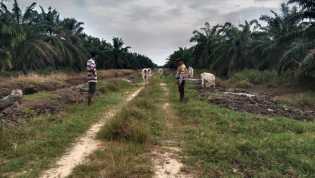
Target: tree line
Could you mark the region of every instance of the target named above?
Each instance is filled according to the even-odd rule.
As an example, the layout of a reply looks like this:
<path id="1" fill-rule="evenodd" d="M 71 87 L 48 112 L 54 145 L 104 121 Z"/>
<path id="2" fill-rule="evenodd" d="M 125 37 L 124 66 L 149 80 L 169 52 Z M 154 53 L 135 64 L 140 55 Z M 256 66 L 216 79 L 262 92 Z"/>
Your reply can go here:
<path id="1" fill-rule="evenodd" d="M 60 14 L 57 10 L 50 7 L 46 9 L 41 6 L 38 7 L 36 2 L 32 3 L 23 10 L 21 8 L 16 0 L 14 0 L 11 9 L 9 9 L 9 4 L 3 1 L 0 2 L 0 71 L 22 71 L 25 73 L 32 71 L 50 69 L 56 70 L 63 69 L 70 69 L 80 71 L 85 68 L 85 64 L 91 53 L 95 53 L 97 56 L 96 60 L 99 68 L 129 68 L 136 69 L 146 67 L 152 67 L 156 65 L 147 57 L 143 55 L 129 51 L 130 47 L 126 47 L 122 39 L 115 37 L 111 43 L 89 35 L 85 34 L 83 27 L 84 23 L 80 22 L 73 18 L 61 18 Z"/>
<path id="2" fill-rule="evenodd" d="M 291 0 L 282 4 L 280 12 L 271 11 L 271 15 L 263 15 L 258 19 L 250 21 L 246 21 L 238 26 L 228 22 L 222 25 L 220 24 L 212 26 L 207 22 L 204 27 L 199 30 L 194 31 L 190 41 L 194 45 L 190 48 L 180 48 L 173 53 L 168 59 L 166 67 L 175 67 L 175 60 L 179 58 L 184 59 L 187 64 L 196 68 L 207 68 L 219 75 L 226 76 L 230 76 L 234 73 L 246 69 L 269 70 L 275 70 L 280 74 L 291 72 L 298 76 L 306 78 L 315 78 L 315 1 L 311 0 Z"/>

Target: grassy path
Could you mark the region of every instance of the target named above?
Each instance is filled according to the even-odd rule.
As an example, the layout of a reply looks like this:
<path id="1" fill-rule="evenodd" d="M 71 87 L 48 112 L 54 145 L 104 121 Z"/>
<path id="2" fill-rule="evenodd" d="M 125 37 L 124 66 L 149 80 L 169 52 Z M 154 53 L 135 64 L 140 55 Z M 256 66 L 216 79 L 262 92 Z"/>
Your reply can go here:
<path id="1" fill-rule="evenodd" d="M 87 107 L 85 103 L 76 105 L 70 105 L 66 107 L 64 112 L 52 115 L 44 115 L 31 119 L 26 123 L 12 129 L 6 129 L 4 133 L 5 142 L 1 144 L 0 161 L 0 177 L 38 177 L 41 171 L 47 169 L 50 165 L 54 163 L 56 158 L 60 157 L 76 138 L 80 136 L 94 123 L 98 121 L 105 111 L 121 102 L 126 94 L 126 92 L 134 88 L 135 87 L 123 81 L 115 82 L 116 86 L 113 88 L 112 84 L 104 85 L 109 87 L 105 95 L 100 95 L 92 107 Z"/>
<path id="2" fill-rule="evenodd" d="M 82 163 L 86 157 L 96 150 L 102 143 L 95 139 L 96 135 L 100 130 L 104 126 L 108 120 L 114 117 L 122 106 L 123 105 L 127 104 L 131 101 L 142 91 L 143 87 L 132 93 L 127 96 L 127 99 L 117 106 L 106 111 L 104 116 L 102 117 L 100 121 L 90 127 L 90 128 L 82 137 L 78 139 L 76 143 L 74 143 L 73 147 L 62 156 L 56 164 L 56 167 L 48 170 L 44 172 L 41 176 L 43 178 L 53 178 L 57 177 L 61 178 L 66 177 L 70 175 L 74 167 Z"/>
<path id="3" fill-rule="evenodd" d="M 210 104 L 199 96 L 197 91 L 188 84 L 187 89 L 188 103 L 178 103 L 177 89 L 173 79 L 166 78 L 163 84 L 160 79 L 154 78 L 139 96 L 114 117 L 106 126 L 102 128 L 98 136 L 103 145 L 89 157 L 88 161 L 75 168 L 74 173 L 69 177 L 120 177 L 225 177 L 313 177 L 315 173 L 315 158 L 313 152 L 315 145 L 315 122 L 305 122 L 279 117 L 265 117 L 252 114 L 236 112 Z"/>
<path id="4" fill-rule="evenodd" d="M 154 174 L 154 166 L 152 160 L 152 151 L 155 146 L 160 144 L 161 139 L 164 135 L 165 129 L 165 116 L 163 112 L 162 106 L 165 101 L 165 97 L 164 92 L 160 86 L 159 79 L 153 78 L 149 85 L 131 102 L 126 106 L 107 124 L 102 128 L 98 135 L 99 140 L 102 142 L 102 146 L 89 157 L 88 161 L 76 167 L 73 173 L 70 177 L 80 178 L 91 177 L 109 177 L 113 178 L 130 177 L 151 178 Z"/>
<path id="5" fill-rule="evenodd" d="M 181 145 L 181 141 L 176 133 L 175 128 L 177 117 L 172 110 L 171 105 L 169 99 L 170 95 L 169 90 L 166 83 L 161 83 L 160 86 L 164 92 L 164 96 L 165 100 L 162 108 L 164 112 L 165 118 L 165 122 L 166 130 L 163 138 L 162 137 L 159 145 L 155 146 L 152 152 L 154 157 L 152 158 L 154 166 L 154 178 L 176 177 L 177 178 L 189 178 L 193 176 L 188 173 L 185 169 L 184 165 L 181 161 L 182 159 L 181 155 L 182 155 Z"/>
<path id="6" fill-rule="evenodd" d="M 172 110 L 170 100 L 170 94 L 167 84 L 161 82 L 156 76 L 139 95 L 139 96 L 114 117 L 111 122 L 105 125 L 98 135 L 102 146 L 89 157 L 88 161 L 75 168 L 74 173 L 69 177 L 111 177 L 115 178 L 128 177 L 147 177 L 162 178 L 169 177 L 188 178 L 193 177 L 190 171 L 186 168 L 182 162 L 183 158 L 181 135 L 175 130 L 179 129 L 176 126 L 179 119 Z"/>

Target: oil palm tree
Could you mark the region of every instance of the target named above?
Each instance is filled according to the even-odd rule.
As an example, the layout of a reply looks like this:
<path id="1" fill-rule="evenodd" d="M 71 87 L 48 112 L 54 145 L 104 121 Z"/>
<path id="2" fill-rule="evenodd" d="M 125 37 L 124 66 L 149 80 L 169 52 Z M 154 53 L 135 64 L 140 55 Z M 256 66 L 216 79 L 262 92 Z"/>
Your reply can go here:
<path id="1" fill-rule="evenodd" d="M 304 19 L 308 19 L 310 20 L 315 19 L 315 1 L 311 0 L 289 0 L 288 3 L 290 4 L 295 3 L 299 4 L 299 5 L 301 8 L 301 10 L 299 14 L 299 17 Z"/>
<path id="2" fill-rule="evenodd" d="M 252 22 L 245 21 L 245 24 L 236 27 L 229 23 L 227 23 L 221 28 L 220 33 L 221 39 L 216 46 L 215 53 L 215 59 L 211 66 L 212 69 L 217 71 L 219 74 L 226 75 L 231 75 L 233 72 L 241 70 L 245 68 L 252 67 L 253 65 L 253 61 L 251 55 L 249 55 L 252 42 L 252 33 L 251 29 L 256 29 L 256 21 L 250 21 Z"/>
<path id="3" fill-rule="evenodd" d="M 256 47 L 260 49 L 262 61 L 260 61 L 260 65 L 263 69 L 268 68 L 278 69 L 282 56 L 289 47 L 292 42 L 302 33 L 303 28 L 299 25 L 300 21 L 297 17 L 298 11 L 296 6 L 291 8 L 286 4 L 281 4 L 281 12 L 279 13 L 272 11 L 273 16 L 262 15 L 259 20 L 266 22 L 268 25 L 262 28 L 262 32 L 265 36 L 259 38 L 256 42 Z"/>
<path id="4" fill-rule="evenodd" d="M 0 0 L 0 70 L 21 70 L 26 73 L 33 70 L 45 69 L 48 67 L 56 69 L 69 68 L 77 70 L 81 70 L 85 65 L 89 52 L 96 51 L 99 55 L 96 61 L 100 63 L 99 67 L 108 68 L 114 68 L 135 67 L 140 66 L 138 62 L 142 61 L 149 65 L 153 62 L 146 57 L 128 52 L 129 47 L 125 47 L 122 39 L 118 38 L 114 38 L 112 44 L 94 37 L 87 36 L 83 31 L 83 23 L 73 18 L 67 18 L 61 19 L 57 10 L 50 7 L 46 9 L 40 6 L 40 11 L 36 10 L 36 3 L 32 3 L 23 11 L 16 0 L 12 4 L 12 9 L 9 9 L 6 2 Z"/>
<path id="5" fill-rule="evenodd" d="M 217 42 L 220 40 L 221 26 L 217 25 L 212 28 L 211 27 L 209 23 L 205 23 L 204 27 L 199 30 L 201 31 L 195 30 L 193 33 L 193 37 L 189 41 L 197 44 L 193 46 L 194 66 L 199 67 L 209 67 L 211 63 L 211 56 L 213 53 L 213 49 L 217 46 Z"/>
<path id="6" fill-rule="evenodd" d="M 124 48 L 124 43 L 122 39 L 120 38 L 115 37 L 114 39 L 113 37 L 113 42 L 112 47 L 113 45 L 112 52 L 114 63 L 114 67 L 117 68 L 124 68 L 123 63 L 124 65 L 124 58 L 126 53 L 128 53 L 128 51 L 130 48 L 129 46 L 125 47 Z"/>

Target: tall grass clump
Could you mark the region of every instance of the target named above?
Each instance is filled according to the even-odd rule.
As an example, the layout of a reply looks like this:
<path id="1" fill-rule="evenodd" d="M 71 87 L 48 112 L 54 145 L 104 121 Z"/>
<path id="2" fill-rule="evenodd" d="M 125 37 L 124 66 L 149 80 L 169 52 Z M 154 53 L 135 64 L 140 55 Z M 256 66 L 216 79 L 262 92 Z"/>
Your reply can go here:
<path id="1" fill-rule="evenodd" d="M 114 118 L 108 121 L 98 134 L 98 138 L 104 142 L 107 145 L 90 156 L 88 162 L 78 166 L 70 177 L 111 177 L 115 178 L 128 177 L 141 177 L 146 178 L 152 177 L 153 173 L 152 170 L 152 158 L 150 153 L 151 147 L 159 141 L 163 131 L 164 125 L 164 120 L 161 107 L 163 100 L 163 92 L 160 87 L 158 78 L 153 78 L 149 85 L 132 101 L 123 107 Z"/>
<path id="2" fill-rule="evenodd" d="M 229 80 L 230 82 L 235 84 L 242 83 L 248 83 L 248 85 L 252 84 L 253 85 L 260 85 L 264 84 L 269 85 L 284 84 L 288 84 L 295 80 L 293 80 L 293 78 L 292 74 L 287 73 L 280 75 L 275 71 L 267 70 L 263 71 L 255 70 L 250 69 L 252 70 L 244 70 L 240 72 L 234 74 Z"/>
<path id="3" fill-rule="evenodd" d="M 99 134 L 99 137 L 102 138 L 109 140 L 128 141 L 134 142 L 142 144 L 147 142 L 150 138 L 150 133 L 149 129 L 146 124 L 140 121 L 146 119 L 144 114 L 142 113 L 145 111 L 139 109 L 135 107 L 131 107 L 129 108 L 124 108 L 121 113 L 117 115 L 118 116 L 111 120 L 110 124 L 106 125 Z"/>
<path id="4" fill-rule="evenodd" d="M 161 133 L 162 127 L 161 123 L 162 117 L 160 113 L 160 97 L 158 97 L 161 93 L 160 86 L 156 85 L 156 81 L 152 81 L 151 85 L 146 87 L 139 95 L 137 98 L 126 106 L 99 132 L 98 137 L 104 139 L 111 141 L 115 141 L 132 142 L 142 144 L 148 143 L 154 141 Z"/>

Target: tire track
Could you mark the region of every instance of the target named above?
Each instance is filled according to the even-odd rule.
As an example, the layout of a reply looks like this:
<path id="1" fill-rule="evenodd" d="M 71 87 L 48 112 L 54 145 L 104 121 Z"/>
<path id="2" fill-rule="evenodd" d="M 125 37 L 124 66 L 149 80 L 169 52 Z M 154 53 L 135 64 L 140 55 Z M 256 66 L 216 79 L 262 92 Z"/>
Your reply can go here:
<path id="1" fill-rule="evenodd" d="M 96 136 L 102 127 L 106 124 L 108 120 L 112 118 L 118 113 L 119 109 L 115 108 L 110 110 L 105 113 L 102 120 L 90 127 L 90 129 L 80 138 L 74 144 L 56 163 L 56 167 L 48 170 L 44 171 L 40 177 L 43 178 L 63 178 L 69 176 L 72 172 L 75 167 L 79 165 L 92 153 L 98 149 L 102 145 L 100 141 L 96 140 Z M 128 96 L 124 104 L 127 104 L 135 98 L 143 90 L 143 86 Z"/>

